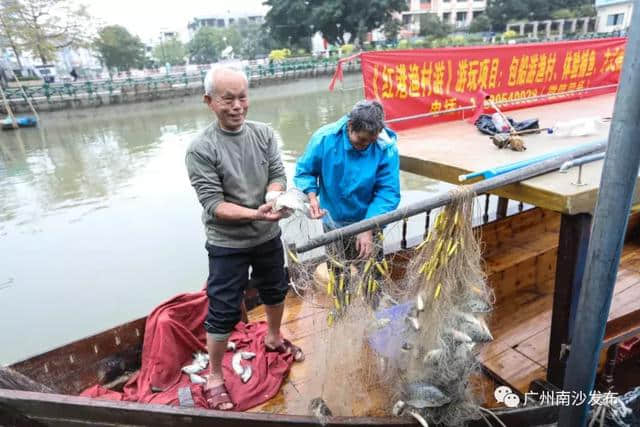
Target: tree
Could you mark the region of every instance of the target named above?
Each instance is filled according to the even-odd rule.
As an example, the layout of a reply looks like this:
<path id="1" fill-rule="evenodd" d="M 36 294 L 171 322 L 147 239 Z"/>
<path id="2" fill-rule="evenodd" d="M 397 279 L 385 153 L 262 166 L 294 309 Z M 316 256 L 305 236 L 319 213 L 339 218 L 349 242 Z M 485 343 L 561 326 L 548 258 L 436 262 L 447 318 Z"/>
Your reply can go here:
<path id="1" fill-rule="evenodd" d="M 316 25 L 310 19 L 310 2 L 306 0 L 266 0 L 264 4 L 271 7 L 265 17 L 265 28 L 274 39 L 280 44 L 289 46 L 291 41 L 297 44 L 312 37 L 314 31 L 312 27 Z"/>
<path id="2" fill-rule="evenodd" d="M 473 19 L 469 27 L 469 32 L 474 33 L 489 31 L 491 28 L 491 22 L 489 18 L 486 14 L 481 14 Z"/>
<path id="3" fill-rule="evenodd" d="M 253 24 L 241 25 L 239 24 L 237 28 L 241 38 L 240 53 L 243 58 L 250 59 L 254 59 L 259 55 L 266 55 L 272 50 L 277 47 L 275 42 L 271 37 L 269 32 L 264 30 L 259 24 Z"/>
<path id="4" fill-rule="evenodd" d="M 565 8 L 561 8 L 563 9 L 558 9 L 553 11 L 551 14 L 552 19 L 570 19 L 575 17 L 575 11 Z"/>
<path id="5" fill-rule="evenodd" d="M 185 63 L 186 50 L 184 45 L 180 41 L 175 38 L 168 38 L 168 39 L 160 42 L 153 50 L 152 55 L 158 61 L 163 64 L 168 63 L 171 65 L 181 65 Z"/>
<path id="6" fill-rule="evenodd" d="M 218 60 L 221 53 L 227 46 L 231 46 L 236 53 L 241 53 L 243 44 L 246 41 L 236 27 L 231 27 L 222 29 L 209 27 L 201 27 L 196 33 L 190 42 L 186 46 L 191 62 L 202 64 L 214 62 Z"/>
<path id="7" fill-rule="evenodd" d="M 282 43 L 307 43 L 314 31 L 320 31 L 331 44 L 345 44 L 345 33 L 351 34 L 351 43 L 356 37 L 362 45 L 367 32 L 379 28 L 395 13 L 407 9 L 407 0 L 267 0 L 264 4 L 271 7 L 265 18 L 265 24 L 270 30 L 274 38 Z"/>
<path id="8" fill-rule="evenodd" d="M 512 20 L 545 20 L 552 18 L 552 12 L 561 9 L 570 9 L 568 10 L 580 9 L 582 6 L 591 4 L 593 0 L 488 0 L 486 12 L 495 30 L 502 31 L 506 28 L 506 24 Z"/>
<path id="9" fill-rule="evenodd" d="M 12 50 L 16 58 L 19 67 L 22 68 L 21 59 L 21 46 L 19 38 L 19 34 L 20 30 L 18 12 L 18 4 L 13 0 L 0 0 L 0 37 L 4 39 L 4 43 Z"/>
<path id="10" fill-rule="evenodd" d="M 17 10 L 19 33 L 25 48 L 39 57 L 44 65 L 54 59 L 56 50 L 70 46 L 89 46 L 91 38 L 90 18 L 86 9 L 83 5 L 78 6 L 70 0 L 14 0 Z"/>
<path id="11" fill-rule="evenodd" d="M 120 70 L 128 70 L 131 68 L 142 68 L 145 58 L 144 45 L 137 36 L 133 36 L 124 27 L 117 25 L 112 25 L 101 28 L 94 42 L 94 47 L 99 53 L 102 63 L 109 69 L 116 67 Z"/>
<path id="12" fill-rule="evenodd" d="M 384 34 L 387 41 L 393 41 L 397 40 L 399 32 L 402 27 L 402 22 L 394 17 L 391 17 L 386 20 L 384 24 L 383 29 Z"/>
<path id="13" fill-rule="evenodd" d="M 201 27 L 195 34 L 191 40 L 187 43 L 187 48 L 189 55 L 190 61 L 194 63 L 201 64 L 211 63 L 216 61 L 219 55 L 217 39 L 218 33 L 216 29 L 209 27 Z"/>
<path id="14" fill-rule="evenodd" d="M 420 29 L 419 34 L 422 36 L 431 36 L 436 38 L 440 38 L 444 37 L 451 32 L 451 28 L 449 24 L 442 22 L 437 14 L 427 13 L 420 15 Z"/>

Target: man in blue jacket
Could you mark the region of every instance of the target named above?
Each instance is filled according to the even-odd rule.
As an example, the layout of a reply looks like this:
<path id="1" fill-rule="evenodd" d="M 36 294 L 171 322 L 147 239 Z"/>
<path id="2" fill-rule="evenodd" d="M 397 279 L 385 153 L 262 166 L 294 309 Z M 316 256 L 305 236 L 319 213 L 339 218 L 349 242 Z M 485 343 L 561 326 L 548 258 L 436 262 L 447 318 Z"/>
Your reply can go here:
<path id="1" fill-rule="evenodd" d="M 322 218 L 326 229 L 341 227 L 394 210 L 398 206 L 400 199 L 399 176 L 399 159 L 396 134 L 384 125 L 384 113 L 382 105 L 376 101 L 361 101 L 356 103 L 351 112 L 336 122 L 324 126 L 313 134 L 304 153 L 298 160 L 294 180 L 295 186 L 309 196 L 312 218 Z M 372 230 L 359 234 L 355 239 L 354 246 L 356 258 L 363 259 L 371 257 L 374 252 L 374 242 Z"/>

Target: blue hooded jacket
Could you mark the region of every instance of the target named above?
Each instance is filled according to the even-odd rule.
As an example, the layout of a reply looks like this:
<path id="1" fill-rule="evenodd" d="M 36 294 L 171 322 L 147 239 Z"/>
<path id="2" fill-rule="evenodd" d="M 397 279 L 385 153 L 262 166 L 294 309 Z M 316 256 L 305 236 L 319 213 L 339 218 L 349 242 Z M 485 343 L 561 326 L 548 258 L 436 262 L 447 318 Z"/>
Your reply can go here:
<path id="1" fill-rule="evenodd" d="M 313 134 L 303 155 L 298 159 L 294 181 L 295 186 L 305 193 L 315 192 L 319 197 L 321 208 L 326 209 L 331 217 L 324 216 L 324 221 L 330 225 L 340 227 L 397 209 L 400 199 L 399 168 L 399 156 L 397 146 L 397 134 L 388 128 L 384 128 L 377 141 L 361 151 L 354 149 L 348 138 L 348 118 L 345 116 L 336 122 L 323 126 Z"/>

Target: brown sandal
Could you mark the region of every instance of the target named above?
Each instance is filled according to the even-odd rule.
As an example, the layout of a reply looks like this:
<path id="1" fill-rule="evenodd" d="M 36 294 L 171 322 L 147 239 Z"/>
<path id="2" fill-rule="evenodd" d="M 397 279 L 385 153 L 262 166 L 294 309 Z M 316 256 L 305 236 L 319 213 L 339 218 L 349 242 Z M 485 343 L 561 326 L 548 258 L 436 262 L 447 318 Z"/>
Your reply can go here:
<path id="1" fill-rule="evenodd" d="M 293 355 L 295 362 L 301 362 L 305 360 L 305 356 L 301 348 L 295 345 L 288 340 L 284 338 L 282 342 L 278 347 L 274 348 L 270 347 L 265 343 L 265 347 L 268 352 L 276 352 L 282 354 L 287 354 L 289 353 Z"/>
<path id="2" fill-rule="evenodd" d="M 208 409 L 221 410 L 231 410 L 235 406 L 231 400 L 225 385 L 221 383 L 221 385 L 208 389 L 203 388 L 203 393 L 207 403 Z M 227 409 L 221 409 L 222 405 L 228 403 L 234 405 Z"/>

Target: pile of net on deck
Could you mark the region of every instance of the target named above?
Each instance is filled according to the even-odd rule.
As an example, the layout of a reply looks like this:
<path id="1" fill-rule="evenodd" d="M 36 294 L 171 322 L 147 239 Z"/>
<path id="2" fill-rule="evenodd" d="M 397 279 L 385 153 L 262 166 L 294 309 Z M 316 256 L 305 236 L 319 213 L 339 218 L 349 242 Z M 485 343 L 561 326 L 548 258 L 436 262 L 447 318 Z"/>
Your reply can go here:
<path id="1" fill-rule="evenodd" d="M 304 394 L 313 399 L 309 410 L 319 415 L 368 416 L 398 415 L 415 417 L 426 423 L 461 425 L 467 420 L 483 416 L 477 400 L 479 367 L 476 358 L 480 343 L 492 340 L 485 318 L 492 309 L 493 296 L 482 268 L 480 249 L 471 226 L 474 195 L 463 188 L 454 190 L 454 200 L 436 215 L 427 237 L 416 248 L 410 259 L 400 251 L 392 262 L 396 266 L 404 264 L 405 276 L 392 278 L 389 263 L 381 255 L 381 251 L 367 259 L 351 261 L 348 256 L 347 238 L 309 255 L 289 252 L 288 261 L 293 287 L 300 296 L 327 314 L 316 317 L 314 330 L 320 330 L 312 338 L 313 357 L 307 358 L 311 372 Z M 318 233 L 318 221 L 310 221 L 303 215 L 296 215 L 284 226 L 285 240 L 297 242 Z M 319 266 L 308 260 L 322 255 L 327 261 Z M 375 240 L 380 250 L 382 238 Z M 382 236 L 381 230 L 374 230 L 374 234 Z"/>

